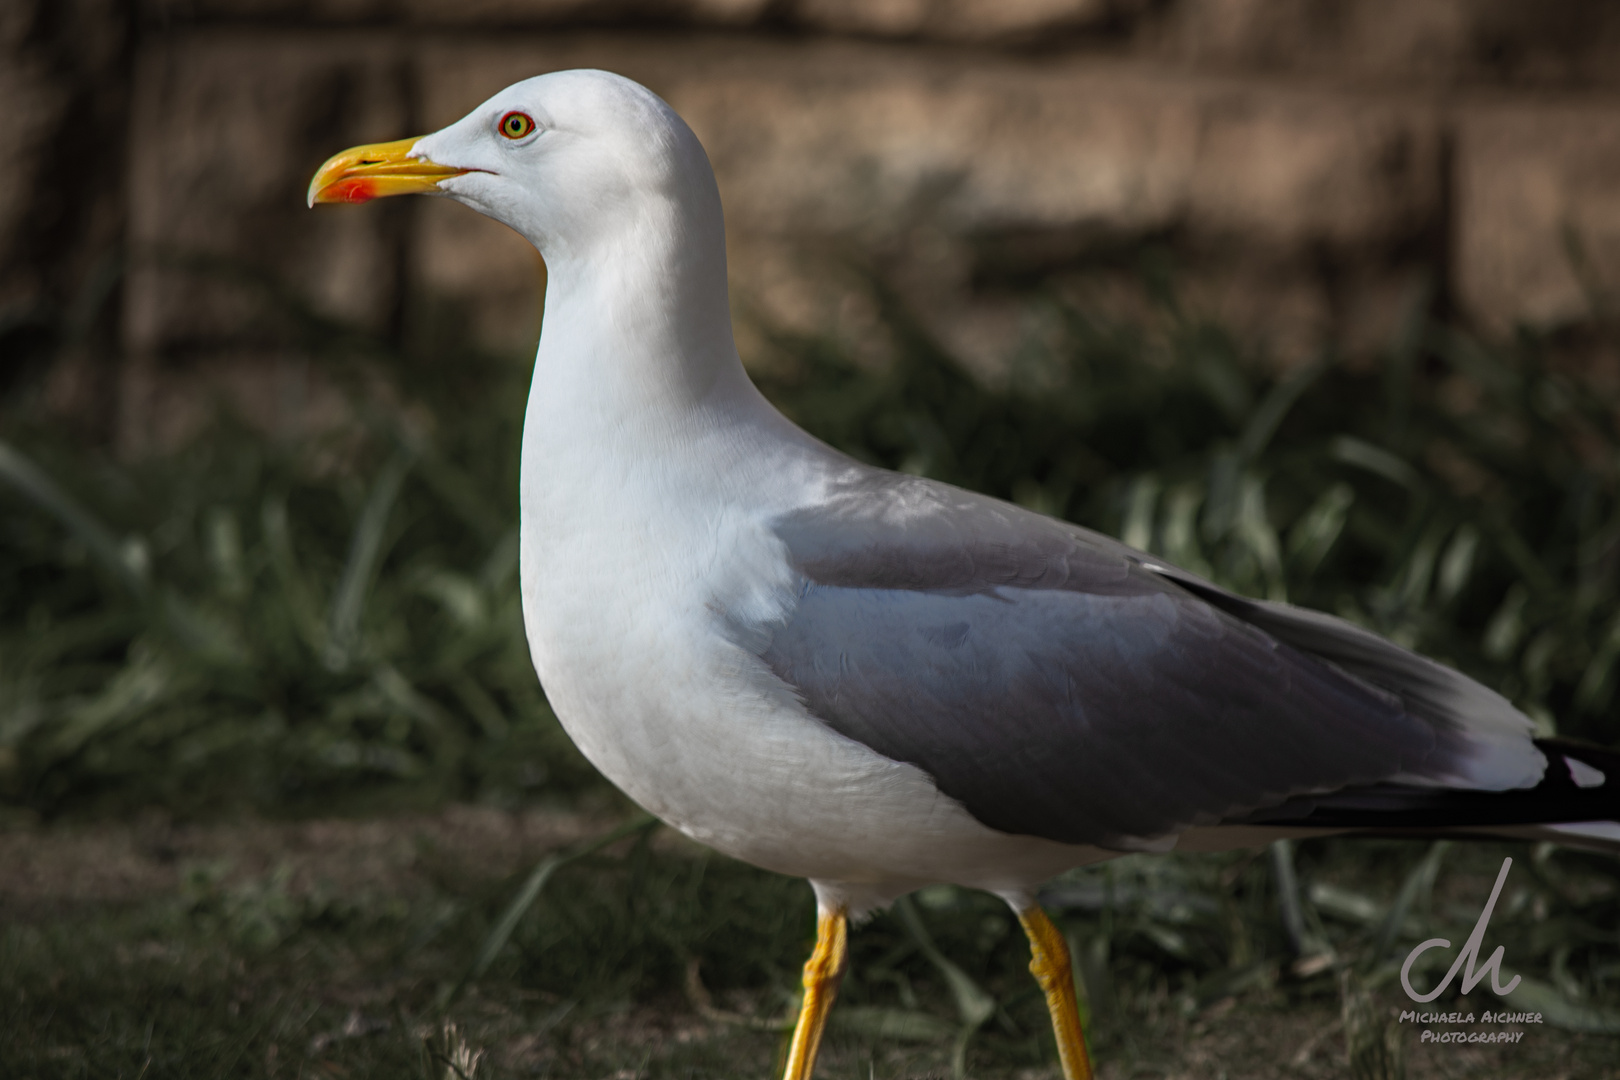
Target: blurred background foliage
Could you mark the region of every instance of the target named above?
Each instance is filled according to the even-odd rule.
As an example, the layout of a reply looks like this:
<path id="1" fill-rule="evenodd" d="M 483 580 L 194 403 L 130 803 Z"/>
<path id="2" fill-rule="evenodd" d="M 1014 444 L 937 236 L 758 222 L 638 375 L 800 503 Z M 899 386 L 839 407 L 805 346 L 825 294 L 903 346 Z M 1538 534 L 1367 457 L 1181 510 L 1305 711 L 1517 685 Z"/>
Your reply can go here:
<path id="1" fill-rule="evenodd" d="M 121 462 L 12 407 L 0 435 L 0 798 L 45 814 L 121 802 L 189 809 L 228 803 L 272 809 L 357 795 L 438 798 L 573 796 L 596 781 L 559 733 L 534 680 L 523 641 L 516 583 L 516 472 L 526 376 L 523 366 L 477 352 L 445 312 L 424 313 L 400 349 L 319 318 L 275 290 L 259 289 L 265 317 L 350 392 L 352 423 L 298 441 L 261 436 L 228 419 L 174 454 Z M 1487 342 L 1430 317 L 1422 294 L 1384 356 L 1345 363 L 1330 350 L 1287 369 L 1179 306 L 1172 287 L 1148 275 L 1153 304 L 1140 319 L 1103 318 L 1055 295 L 1033 295 L 1025 346 L 994 384 L 969 374 L 880 284 L 873 282 L 890 362 L 859 362 L 850 343 L 768 331 L 760 378 L 766 393 L 803 426 L 856 457 L 990 493 L 1108 532 L 1238 591 L 1334 611 L 1461 668 L 1506 693 L 1547 730 L 1613 744 L 1620 640 L 1620 444 L 1614 391 L 1565 363 L 1546 336 Z"/>
<path id="2" fill-rule="evenodd" d="M 265 436 L 227 418 L 173 454 L 123 462 L 37 418 L 25 388 L 12 394 L 0 425 L 0 801 L 15 817 L 87 817 L 157 806 L 175 814 L 363 812 L 460 800 L 616 808 L 622 804 L 572 748 L 546 704 L 528 659 L 517 595 L 516 468 L 528 366 L 473 349 L 452 311 L 422 309 L 395 346 L 318 317 L 286 294 L 248 281 L 265 319 L 347 393 L 353 422 L 301 440 Z M 1566 336 L 1532 332 L 1489 342 L 1434 316 L 1428 295 L 1414 295 L 1401 333 L 1376 357 L 1319 356 L 1289 367 L 1180 306 L 1170 278 L 1147 264 L 1139 317 L 1102 316 L 1068 296 L 1031 293 L 1025 346 L 997 379 L 973 376 L 873 277 L 884 363 L 852 341 L 761 327 L 756 373 L 767 394 L 796 421 L 853 456 L 995 494 L 1115 535 L 1239 591 L 1334 611 L 1457 666 L 1506 693 L 1550 732 L 1613 744 L 1620 643 L 1620 439 L 1614 390 L 1570 358 Z M 1563 850 L 1320 841 L 1261 854 L 1125 860 L 1063 877 L 1045 895 L 1073 942 L 1098 1036 L 1124 1049 L 1132 1025 L 1283 987 L 1339 998 L 1362 1076 L 1394 1076 L 1383 1021 L 1354 1004 L 1393 977 L 1410 943 L 1440 931 L 1463 938 L 1484 897 L 1435 890 L 1442 863 L 1488 883 L 1505 851 L 1524 866 L 1492 927 L 1527 980 L 1519 1000 L 1573 1031 L 1620 1033 L 1620 878 L 1613 861 Z M 790 1004 L 810 908 L 803 886 L 738 866 L 661 855 L 642 844 L 562 870 L 569 888 L 529 892 L 490 975 L 517 981 L 558 1008 L 678 990 L 699 1010 L 751 1031 Z M 941 886 L 899 907 L 861 935 L 841 1025 L 860 1036 L 950 1043 L 959 1073 L 971 1042 L 1013 1062 L 1041 1061 L 1040 1006 L 1005 914 L 993 900 Z M 203 876 L 186 910 L 238 942 L 318 932 L 332 905 L 290 900 L 275 880 L 225 894 Z M 459 900 L 410 933 L 425 943 L 453 922 L 462 958 L 495 926 L 504 895 Z M 17 971 L 58 963 L 37 941 L 9 961 Z"/>

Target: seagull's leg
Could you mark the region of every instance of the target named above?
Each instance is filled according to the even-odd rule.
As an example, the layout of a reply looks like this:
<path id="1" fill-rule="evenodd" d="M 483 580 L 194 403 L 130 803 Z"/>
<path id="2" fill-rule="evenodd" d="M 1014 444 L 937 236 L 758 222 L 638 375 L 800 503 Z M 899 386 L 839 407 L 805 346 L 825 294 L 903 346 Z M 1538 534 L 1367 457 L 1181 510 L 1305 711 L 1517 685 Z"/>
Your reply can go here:
<path id="1" fill-rule="evenodd" d="M 810 1080 L 827 1018 L 846 967 L 847 953 L 847 919 L 843 909 L 819 910 L 816 946 L 803 971 L 804 998 L 790 1046 L 783 1080 Z"/>
<path id="2" fill-rule="evenodd" d="M 1069 950 L 1062 934 L 1038 905 L 1032 904 L 1018 911 L 1019 918 L 1030 942 L 1032 955 L 1030 969 L 1046 996 L 1065 1080 L 1091 1080 L 1093 1075 L 1079 1018 Z"/>

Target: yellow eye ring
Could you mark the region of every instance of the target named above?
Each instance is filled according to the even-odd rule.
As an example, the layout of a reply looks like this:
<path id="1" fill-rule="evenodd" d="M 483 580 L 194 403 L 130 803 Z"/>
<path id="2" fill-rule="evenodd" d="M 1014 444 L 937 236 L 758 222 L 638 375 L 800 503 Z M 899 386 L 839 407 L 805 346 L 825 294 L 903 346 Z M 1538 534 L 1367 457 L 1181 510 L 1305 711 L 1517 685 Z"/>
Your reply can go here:
<path id="1" fill-rule="evenodd" d="M 532 133 L 536 126 L 534 120 L 527 114 L 517 111 L 513 111 L 505 114 L 499 122 L 498 129 L 503 136 L 512 140 L 522 139 Z"/>

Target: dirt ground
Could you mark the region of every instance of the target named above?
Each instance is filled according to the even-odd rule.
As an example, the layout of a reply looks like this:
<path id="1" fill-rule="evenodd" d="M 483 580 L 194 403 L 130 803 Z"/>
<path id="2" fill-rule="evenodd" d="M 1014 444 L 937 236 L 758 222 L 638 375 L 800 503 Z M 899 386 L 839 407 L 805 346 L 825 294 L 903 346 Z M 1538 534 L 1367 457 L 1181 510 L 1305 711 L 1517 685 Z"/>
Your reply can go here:
<path id="1" fill-rule="evenodd" d="M 532 811 L 513 813 L 475 806 L 451 806 L 439 814 L 364 820 L 339 819 L 286 822 L 250 820 L 203 824 L 177 824 L 157 814 L 132 821 L 0 829 L 0 910 L 17 914 L 69 905 L 126 904 L 173 894 L 180 887 L 183 868 L 201 862 L 228 864 L 225 881 L 256 879 L 284 865 L 292 870 L 291 890 L 306 890 L 318 881 L 343 893 L 395 892 L 408 896 L 433 885 L 433 875 L 453 871 L 484 879 L 498 879 L 526 868 L 548 852 L 611 827 L 613 820 L 563 812 Z"/>
<path id="2" fill-rule="evenodd" d="M 436 814 L 378 820 L 249 821 L 177 825 L 157 817 L 120 822 L 0 829 L 0 931 L 70 925 L 105 911 L 127 911 L 174 902 L 200 867 L 213 866 L 215 883 L 254 882 L 277 873 L 289 896 L 319 888 L 346 896 L 429 902 L 448 882 L 503 882 L 563 845 L 604 832 L 613 821 L 562 812 L 521 812 L 457 806 Z M 646 1075 L 768 1075 L 779 1050 L 780 1035 L 741 1028 L 689 993 L 570 1017 L 565 1042 L 553 1038 L 560 1006 L 543 996 L 487 985 L 465 997 L 458 1009 L 470 1049 L 484 1051 L 482 1075 L 602 1076 L 630 1080 Z M 1336 994 L 1285 997 L 1273 991 L 1222 1001 L 1191 1018 L 1169 1008 L 1132 1027 L 1106 1032 L 1096 1047 L 1100 1080 L 1135 1078 L 1324 1078 L 1349 1076 Z M 286 1039 L 253 1046 L 268 1057 L 260 1076 L 384 1076 L 384 1067 L 325 1062 L 332 1051 L 387 1030 L 390 1002 L 410 994 L 411 974 L 358 962 L 334 967 L 318 986 L 301 988 L 316 1000 L 296 1047 Z M 1620 1041 L 1532 1026 L 1511 1046 L 1435 1046 L 1418 1043 L 1419 1027 L 1401 1024 L 1409 1078 L 1620 1079 Z M 824 1053 L 820 1076 L 948 1076 L 949 1047 L 881 1038 L 834 1026 Z M 46 992 L 0 965 L 0 999 Z M 82 1047 L 53 1045 L 50 1053 L 91 1066 L 96 1054 Z M 991 1072 L 1026 1080 L 1057 1076 L 1055 1066 Z M 128 944 L 131 956 L 157 958 L 169 947 L 150 940 Z M 682 839 L 662 830 L 655 842 L 670 852 L 696 851 Z M 242 985 L 256 985 L 251 969 L 242 968 Z"/>

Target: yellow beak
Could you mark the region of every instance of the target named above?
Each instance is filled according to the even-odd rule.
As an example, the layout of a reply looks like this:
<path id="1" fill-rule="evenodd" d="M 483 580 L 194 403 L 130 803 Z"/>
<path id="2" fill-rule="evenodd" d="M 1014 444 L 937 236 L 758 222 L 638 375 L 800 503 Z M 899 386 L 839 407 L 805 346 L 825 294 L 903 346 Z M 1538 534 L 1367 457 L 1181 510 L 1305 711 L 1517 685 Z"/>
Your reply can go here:
<path id="1" fill-rule="evenodd" d="M 438 165 L 425 160 L 408 158 L 407 154 L 419 139 L 410 138 L 393 142 L 359 146 L 340 152 L 326 161 L 313 177 L 308 190 L 308 205 L 312 207 L 317 203 L 363 203 L 374 198 L 406 194 L 436 192 L 439 182 L 474 170 Z"/>

